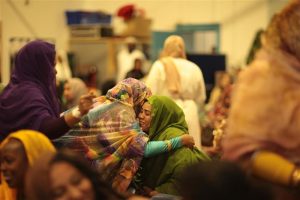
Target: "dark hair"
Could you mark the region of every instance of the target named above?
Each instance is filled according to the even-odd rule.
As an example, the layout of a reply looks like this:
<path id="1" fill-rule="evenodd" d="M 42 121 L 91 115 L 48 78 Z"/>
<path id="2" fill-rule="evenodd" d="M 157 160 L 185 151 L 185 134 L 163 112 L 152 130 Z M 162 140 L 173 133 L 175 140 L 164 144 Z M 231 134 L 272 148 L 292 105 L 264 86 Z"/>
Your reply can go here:
<path id="1" fill-rule="evenodd" d="M 106 95 L 107 91 L 112 88 L 116 85 L 116 81 L 114 80 L 108 80 L 104 82 L 101 87 L 101 91 L 102 95 Z"/>
<path id="2" fill-rule="evenodd" d="M 270 191 L 269 191 L 261 185 L 254 185 L 252 181 L 247 177 L 243 170 L 233 163 L 222 161 L 214 161 L 210 162 L 203 162 L 197 163 L 186 168 L 183 172 L 181 177 L 181 181 L 179 187 L 180 194 L 186 199 L 195 200 L 199 199 L 204 200 L 223 200 L 227 199 L 234 200 L 241 200 L 239 199 L 248 200 L 268 200 L 272 198 Z"/>
<path id="3" fill-rule="evenodd" d="M 91 181 L 95 192 L 95 195 L 96 199 L 116 200 L 125 199 L 122 195 L 113 190 L 112 187 L 102 180 L 100 174 L 86 162 L 80 157 L 76 154 L 68 150 L 61 150 L 54 156 L 50 163 L 50 165 L 56 163 L 63 162 L 67 162 L 78 170 Z"/>

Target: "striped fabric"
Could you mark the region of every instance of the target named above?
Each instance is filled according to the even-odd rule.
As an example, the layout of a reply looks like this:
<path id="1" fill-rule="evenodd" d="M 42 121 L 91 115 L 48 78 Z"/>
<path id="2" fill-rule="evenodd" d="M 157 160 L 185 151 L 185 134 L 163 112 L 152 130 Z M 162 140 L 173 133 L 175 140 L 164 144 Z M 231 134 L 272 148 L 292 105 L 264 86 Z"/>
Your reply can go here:
<path id="1" fill-rule="evenodd" d="M 94 108 L 90 110 L 88 114 L 82 118 L 77 128 L 73 128 L 65 135 L 54 141 L 57 146 L 69 148 L 77 152 L 85 157 L 102 173 L 105 180 L 111 183 L 114 188 L 120 192 L 125 192 L 138 168 L 143 157 L 145 146 L 148 140 L 147 135 L 141 131 L 138 123 L 133 105 L 139 105 L 144 97 L 148 97 L 151 92 L 143 83 L 134 79 L 126 79 L 107 92 L 106 97 L 102 96 L 93 100 L 95 101 Z"/>

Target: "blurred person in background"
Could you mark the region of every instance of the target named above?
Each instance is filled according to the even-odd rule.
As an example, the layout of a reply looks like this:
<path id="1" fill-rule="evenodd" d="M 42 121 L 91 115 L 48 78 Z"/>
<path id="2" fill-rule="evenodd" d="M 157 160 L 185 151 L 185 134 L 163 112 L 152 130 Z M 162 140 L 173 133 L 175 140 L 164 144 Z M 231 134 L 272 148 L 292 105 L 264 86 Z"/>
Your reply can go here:
<path id="1" fill-rule="evenodd" d="M 64 51 L 61 50 L 56 53 L 56 63 L 55 67 L 57 72 L 56 76 L 56 80 L 60 82 L 63 82 L 72 77 L 72 73 L 70 68 L 67 56 L 67 53 Z"/>
<path id="2" fill-rule="evenodd" d="M 143 78 L 145 75 L 143 71 L 142 72 L 143 64 L 143 60 L 142 60 L 138 58 L 136 60 L 135 58 L 133 69 L 129 71 L 126 75 L 126 78 L 132 78 L 139 79 L 139 80 Z"/>
<path id="3" fill-rule="evenodd" d="M 119 82 L 125 78 L 127 73 L 131 70 L 134 65 L 135 60 L 138 59 L 145 60 L 145 56 L 141 50 L 137 49 L 137 39 L 134 37 L 127 37 L 125 40 L 125 46 L 118 52 L 117 59 L 117 64 L 118 68 L 117 73 L 116 82 Z"/>
<path id="4" fill-rule="evenodd" d="M 278 13 L 274 15 L 270 23 L 262 36 L 262 47 L 256 54 L 255 59 L 251 62 L 250 66 L 241 72 L 236 83 L 231 102 L 231 107 L 229 113 L 228 122 L 222 146 L 223 150 L 223 159 L 235 161 L 242 165 L 245 169 L 260 178 L 275 184 L 287 186 L 291 188 L 300 186 L 300 138 L 299 136 L 300 126 L 299 122 L 300 118 L 300 93 L 299 89 L 300 85 L 300 42 L 299 38 L 300 32 L 300 1 L 296 0 L 292 0 Z"/>
<path id="5" fill-rule="evenodd" d="M 64 110 L 67 110 L 78 105 L 79 101 L 81 96 L 88 93 L 88 89 L 85 83 L 79 78 L 70 78 L 69 80 L 68 78 L 64 85 L 63 100 L 64 98 Z"/>
<path id="6" fill-rule="evenodd" d="M 206 93 L 204 81 L 202 73 L 199 67 L 194 63 L 186 59 L 185 44 L 183 38 L 176 35 L 172 35 L 165 40 L 164 45 L 160 59 L 154 62 L 146 79 L 146 83 L 151 89 L 153 94 L 160 95 L 164 95 L 170 97 L 183 109 L 189 130 L 189 134 L 193 136 L 195 140 L 195 145 L 201 149 L 201 131 L 198 111 L 203 108 L 206 97 Z"/>

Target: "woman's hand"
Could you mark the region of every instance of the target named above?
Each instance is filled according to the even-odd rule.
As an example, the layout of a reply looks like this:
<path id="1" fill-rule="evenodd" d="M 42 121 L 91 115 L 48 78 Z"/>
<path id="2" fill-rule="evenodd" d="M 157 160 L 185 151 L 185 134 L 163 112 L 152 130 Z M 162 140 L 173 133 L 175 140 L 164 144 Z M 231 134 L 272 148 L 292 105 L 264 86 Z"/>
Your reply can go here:
<path id="1" fill-rule="evenodd" d="M 81 114 L 81 116 L 82 116 L 88 113 L 88 112 L 93 106 L 93 100 L 96 96 L 92 93 L 90 93 L 86 95 L 82 95 L 80 98 L 78 106 L 79 110 Z"/>
<path id="2" fill-rule="evenodd" d="M 79 122 L 81 117 L 87 113 L 93 106 L 93 100 L 95 97 L 95 95 L 91 93 L 90 94 L 84 95 L 80 97 L 80 101 L 79 102 L 78 107 L 72 108 L 74 109 L 70 112 L 67 112 L 64 116 L 65 121 L 69 127 L 72 127 Z"/>
<path id="3" fill-rule="evenodd" d="M 182 136 L 181 135 L 181 139 L 182 145 L 192 149 L 194 147 L 195 143 L 194 138 L 191 136 L 187 134 L 186 134 Z"/>
<path id="4" fill-rule="evenodd" d="M 156 195 L 159 194 L 156 190 L 154 190 L 149 187 L 144 186 L 143 189 L 145 193 L 144 195 L 151 197 Z"/>

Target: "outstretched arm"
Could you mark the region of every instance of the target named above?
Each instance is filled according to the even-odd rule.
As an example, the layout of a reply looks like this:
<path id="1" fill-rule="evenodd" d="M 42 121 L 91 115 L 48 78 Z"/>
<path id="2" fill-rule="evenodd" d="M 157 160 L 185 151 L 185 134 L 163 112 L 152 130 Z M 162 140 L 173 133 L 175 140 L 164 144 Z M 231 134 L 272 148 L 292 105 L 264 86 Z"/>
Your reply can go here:
<path id="1" fill-rule="evenodd" d="M 191 148 L 195 145 L 193 137 L 187 134 L 185 134 L 185 135 L 173 138 L 169 140 L 159 141 L 151 141 L 147 143 L 144 154 L 144 157 L 152 157 L 162 153 L 168 152 L 182 147 L 182 146 L 186 146 L 190 148 Z"/>

